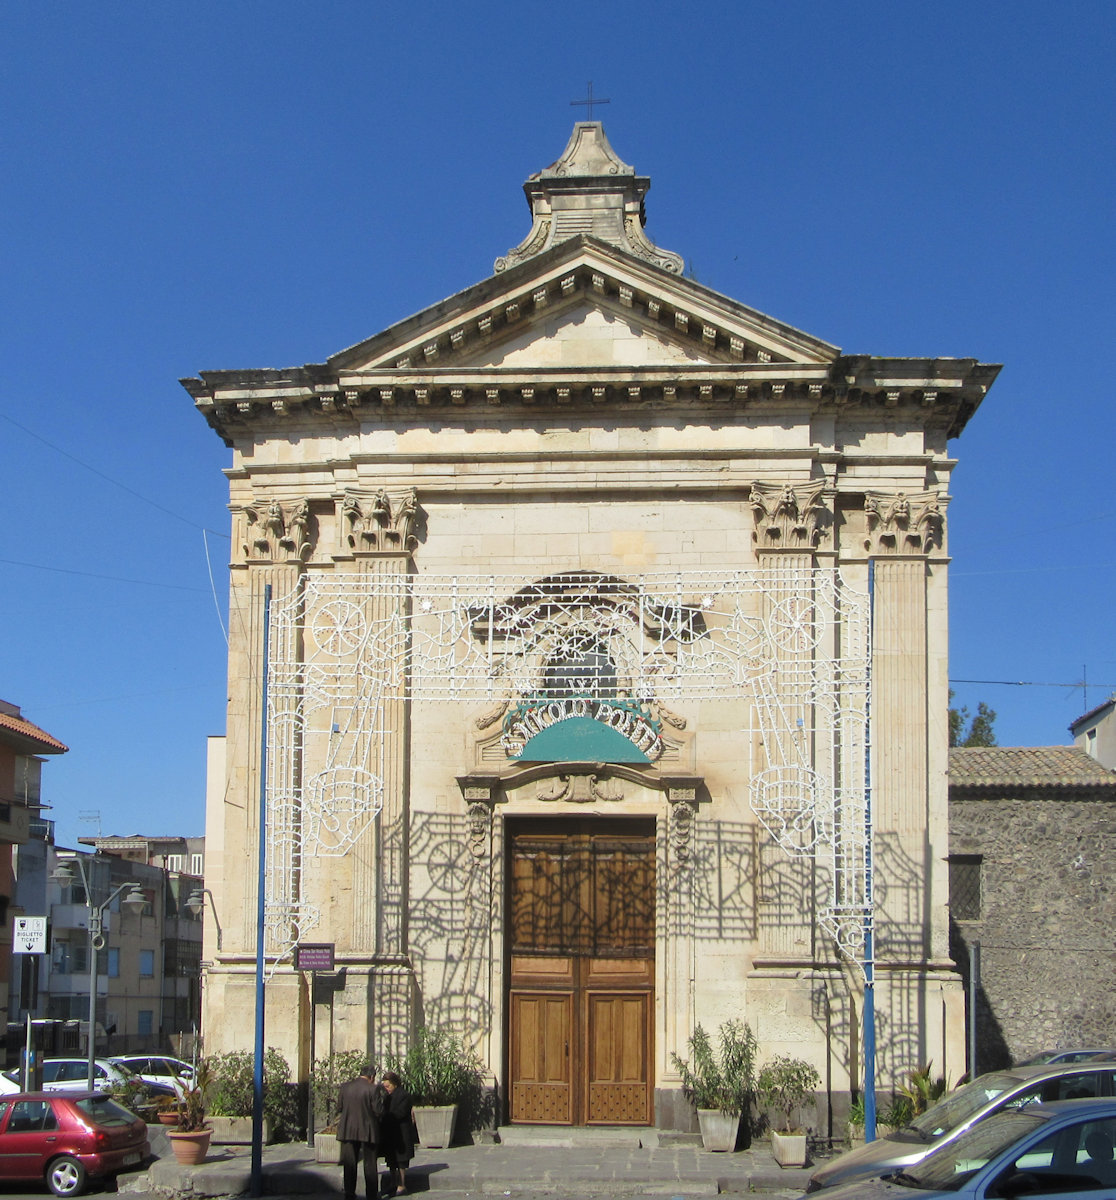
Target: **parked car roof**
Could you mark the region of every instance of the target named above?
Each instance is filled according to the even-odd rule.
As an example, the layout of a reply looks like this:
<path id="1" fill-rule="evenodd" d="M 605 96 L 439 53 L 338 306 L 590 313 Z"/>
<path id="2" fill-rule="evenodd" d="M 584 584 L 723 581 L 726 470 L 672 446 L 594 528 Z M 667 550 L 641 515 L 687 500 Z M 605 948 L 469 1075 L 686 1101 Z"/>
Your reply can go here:
<path id="1" fill-rule="evenodd" d="M 1101 1095 L 1111 1097 L 1116 1091 L 1116 1063 L 1085 1063 L 1025 1066 L 986 1074 L 961 1087 L 912 1120 L 909 1125 L 849 1151 L 820 1166 L 810 1177 L 808 1193 L 907 1169 L 938 1147 L 953 1141 L 968 1128 L 992 1114 L 1010 1106 L 1073 1098 L 1076 1092 L 1088 1097 L 1090 1088 L 1099 1088 Z"/>
<path id="2" fill-rule="evenodd" d="M 1077 1099 L 1001 1111 L 969 1127 L 958 1136 L 927 1154 L 920 1162 L 882 1178 L 853 1180 L 832 1190 L 832 1200 L 932 1200 L 937 1196 L 960 1200 L 974 1200 L 990 1196 L 1047 1195 L 1077 1192 L 1111 1195 L 1116 1182 L 1112 1148 L 1116 1140 L 1116 1100 Z"/>
<path id="3" fill-rule="evenodd" d="M 1102 1055 L 1116 1055 L 1116 1050 L 1100 1047 L 1057 1050 L 1044 1050 L 1020 1062 L 1017 1066 L 1050 1065 L 1061 1063 L 1071 1063 L 1087 1061 Z"/>

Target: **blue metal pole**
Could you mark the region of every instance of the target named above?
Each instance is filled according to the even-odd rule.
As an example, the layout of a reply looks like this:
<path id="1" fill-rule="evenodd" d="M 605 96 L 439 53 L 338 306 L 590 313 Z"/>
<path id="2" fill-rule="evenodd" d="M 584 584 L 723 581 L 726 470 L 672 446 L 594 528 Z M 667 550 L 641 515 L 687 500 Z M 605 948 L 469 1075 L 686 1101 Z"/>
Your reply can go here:
<path id="1" fill-rule="evenodd" d="M 869 559 L 868 569 L 869 625 L 869 653 L 865 751 L 865 863 L 864 934 L 864 973 L 863 1034 L 864 1062 L 865 1137 L 868 1142 L 875 1140 L 877 1119 L 876 1098 L 876 1037 L 874 991 L 874 881 L 871 753 L 872 731 L 872 662 L 874 650 L 874 560 Z"/>
<path id="2" fill-rule="evenodd" d="M 250 1180 L 250 1196 L 262 1196 L 263 1096 L 264 1033 L 265 1025 L 264 982 L 265 932 L 266 806 L 267 770 L 268 677 L 269 660 L 271 584 L 265 584 L 264 591 L 263 633 L 263 662 L 261 676 L 261 713 L 259 782 L 256 965 L 255 988 L 255 1037 L 254 1050 L 252 1136 Z"/>

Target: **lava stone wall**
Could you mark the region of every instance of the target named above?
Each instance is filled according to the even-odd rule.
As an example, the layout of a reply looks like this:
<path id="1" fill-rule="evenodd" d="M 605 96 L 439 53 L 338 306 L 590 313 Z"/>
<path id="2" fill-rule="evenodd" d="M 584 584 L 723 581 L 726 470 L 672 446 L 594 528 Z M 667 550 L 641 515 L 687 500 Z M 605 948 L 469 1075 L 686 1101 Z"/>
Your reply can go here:
<path id="1" fill-rule="evenodd" d="M 1116 1047 L 1116 797 L 1060 799 L 1051 788 L 1031 798 L 950 799 L 950 855 L 980 855 L 980 919 L 951 922 L 951 952 L 968 985 L 970 945 L 980 942 L 980 987 L 977 1005 L 977 1073 L 1020 1061 L 1043 1049 L 1082 1046 Z"/>

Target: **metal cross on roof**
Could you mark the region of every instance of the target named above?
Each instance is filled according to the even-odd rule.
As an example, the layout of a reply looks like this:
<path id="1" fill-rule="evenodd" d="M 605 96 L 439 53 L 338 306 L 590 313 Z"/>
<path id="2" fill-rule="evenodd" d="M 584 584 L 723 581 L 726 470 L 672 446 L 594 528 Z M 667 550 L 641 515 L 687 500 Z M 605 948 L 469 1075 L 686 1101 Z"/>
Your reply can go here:
<path id="1" fill-rule="evenodd" d="M 593 119 L 593 106 L 611 103 L 609 99 L 605 99 L 595 98 L 593 94 L 593 84 L 590 80 L 587 85 L 587 99 L 570 101 L 571 106 L 583 105 L 587 106 L 587 113 L 589 121 Z"/>

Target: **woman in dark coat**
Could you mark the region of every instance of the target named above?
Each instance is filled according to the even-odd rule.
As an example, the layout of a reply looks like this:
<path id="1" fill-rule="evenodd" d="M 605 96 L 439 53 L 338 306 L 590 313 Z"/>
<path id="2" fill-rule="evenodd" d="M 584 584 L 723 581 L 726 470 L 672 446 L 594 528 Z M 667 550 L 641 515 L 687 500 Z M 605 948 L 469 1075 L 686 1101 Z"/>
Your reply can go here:
<path id="1" fill-rule="evenodd" d="M 412 1115 L 413 1103 L 398 1074 L 388 1071 L 382 1077 L 382 1086 L 386 1095 L 380 1125 L 380 1152 L 384 1157 L 386 1166 L 393 1174 L 389 1177 L 394 1187 L 394 1195 L 401 1196 L 406 1194 L 405 1171 L 413 1156 L 415 1143 L 415 1128 Z"/>

